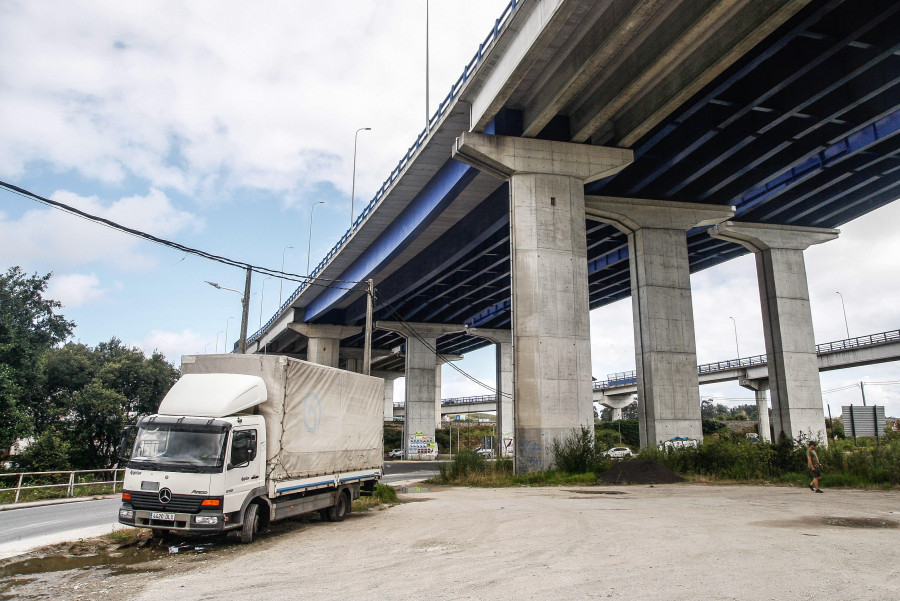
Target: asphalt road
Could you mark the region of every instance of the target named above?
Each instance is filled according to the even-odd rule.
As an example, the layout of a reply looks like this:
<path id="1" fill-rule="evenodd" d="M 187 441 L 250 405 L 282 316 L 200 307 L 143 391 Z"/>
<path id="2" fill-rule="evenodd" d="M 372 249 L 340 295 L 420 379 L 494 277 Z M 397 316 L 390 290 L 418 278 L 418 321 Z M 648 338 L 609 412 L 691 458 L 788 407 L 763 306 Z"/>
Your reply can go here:
<path id="1" fill-rule="evenodd" d="M 31 507 L 0 511 L 0 558 L 12 556 L 43 545 L 101 535 L 118 527 L 117 511 L 122 502 L 115 498 Z M 426 479 L 438 473 L 440 462 L 417 462 L 395 461 L 384 463 L 384 476 L 381 482 L 388 484 L 410 480 Z"/>

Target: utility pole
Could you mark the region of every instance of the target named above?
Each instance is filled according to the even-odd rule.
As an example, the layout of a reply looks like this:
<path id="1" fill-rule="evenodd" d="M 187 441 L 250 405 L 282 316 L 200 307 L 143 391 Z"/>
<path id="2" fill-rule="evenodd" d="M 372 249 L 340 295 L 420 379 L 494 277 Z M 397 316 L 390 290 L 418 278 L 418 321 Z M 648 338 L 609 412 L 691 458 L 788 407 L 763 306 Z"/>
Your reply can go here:
<path id="1" fill-rule="evenodd" d="M 366 293 L 367 297 L 366 310 L 366 319 L 363 364 L 363 375 L 370 375 L 371 365 L 371 355 L 372 333 L 373 321 L 374 299 L 374 283 L 372 279 L 366 280 Z"/>
<path id="2" fill-rule="evenodd" d="M 249 312 L 249 301 L 251 285 L 252 269 L 248 266 L 246 270 L 246 274 L 244 291 L 242 299 L 242 310 L 241 331 L 239 345 L 239 351 L 241 354 L 245 354 L 247 345 L 247 335 Z"/>
<path id="3" fill-rule="evenodd" d="M 860 387 L 862 399 L 862 402 L 863 406 L 866 406 L 866 401 L 864 387 L 864 382 L 860 380 Z"/>

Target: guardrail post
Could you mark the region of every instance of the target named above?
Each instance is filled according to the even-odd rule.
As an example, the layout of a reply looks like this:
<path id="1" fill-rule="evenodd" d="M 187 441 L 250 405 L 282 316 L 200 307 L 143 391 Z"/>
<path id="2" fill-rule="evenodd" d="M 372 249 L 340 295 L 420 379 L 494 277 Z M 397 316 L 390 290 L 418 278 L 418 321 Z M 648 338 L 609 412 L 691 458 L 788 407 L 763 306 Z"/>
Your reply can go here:
<path id="1" fill-rule="evenodd" d="M 75 473 L 74 471 L 70 473 L 68 491 L 67 497 L 73 497 L 74 495 L 74 481 Z"/>
<path id="2" fill-rule="evenodd" d="M 14 502 L 17 503 L 19 500 L 20 493 L 23 481 L 23 479 L 24 473 L 20 473 Z"/>

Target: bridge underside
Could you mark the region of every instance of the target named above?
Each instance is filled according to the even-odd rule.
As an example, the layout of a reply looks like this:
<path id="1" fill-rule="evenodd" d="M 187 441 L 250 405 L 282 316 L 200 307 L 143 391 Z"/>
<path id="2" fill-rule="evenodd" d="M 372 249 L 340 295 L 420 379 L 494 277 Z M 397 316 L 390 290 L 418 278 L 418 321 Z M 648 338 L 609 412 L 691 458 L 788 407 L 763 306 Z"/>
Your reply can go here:
<path id="1" fill-rule="evenodd" d="M 802 248 L 837 235 L 827 231 L 896 199 L 900 185 L 900 6 L 896 1 L 786 0 L 550 0 L 543 3 L 519 2 L 480 53 L 471 74 L 453 93 L 396 182 L 315 271 L 319 277 L 347 281 L 376 280 L 375 320 L 502 329 L 511 327 L 514 283 L 511 271 L 510 199 L 517 189 L 500 178 L 450 158 L 454 143 L 465 131 L 569 144 L 572 149 L 617 148 L 633 150 L 634 162 L 615 174 L 584 185 L 584 193 L 599 203 L 624 199 L 661 203 L 675 215 L 675 205 L 734 207 L 732 222 L 711 238 L 707 225 L 687 226 L 685 268 L 693 273 L 752 251 L 757 254 L 764 311 L 772 307 L 771 326 L 783 304 L 806 293 Z M 288 323 L 363 325 L 366 300 L 359 286 L 308 287 L 292 296 L 284 310 L 253 338 L 252 350 L 304 355 L 308 339 L 287 327 Z M 636 281 L 635 234 L 607 221 L 586 220 L 587 304 L 593 309 L 632 295 Z M 795 360 L 809 368 L 809 349 L 795 354 L 792 346 L 814 347 L 810 321 L 771 334 L 766 347 L 790 373 Z M 403 371 L 405 340 L 396 330 L 375 332 L 375 369 Z M 435 340 L 437 353 L 457 356 L 490 343 L 455 329 Z M 773 253 L 764 242 L 780 227 L 794 228 L 795 247 Z M 352 367 L 364 336 L 356 334 L 340 340 L 342 366 Z M 791 278 L 766 280 L 763 273 L 772 267 L 804 274 L 799 290 L 784 291 Z M 682 291 L 681 314 L 690 314 L 689 288 Z M 803 403 L 816 423 L 814 390 Z M 693 369 L 690 349 L 675 349 L 688 367 Z M 648 370 L 659 350 L 647 339 Z M 666 255 L 642 238 L 642 252 Z M 752 227 L 755 223 L 773 226 L 756 237 Z M 797 394 L 789 387 L 775 396 Z M 683 390 L 695 385 L 686 377 Z"/>
<path id="2" fill-rule="evenodd" d="M 736 206 L 735 220 L 834 228 L 897 198 L 900 181 L 900 117 L 900 55 L 896 32 L 900 30 L 900 11 L 896 2 L 839 2 L 820 0 L 811 2 L 633 144 L 635 162 L 616 175 L 585 186 L 586 194 L 644 198 Z M 376 319 L 453 323 L 492 328 L 510 327 L 508 185 L 485 175 L 470 174 L 469 186 L 494 189 L 479 202 L 468 201 L 464 217 L 403 266 L 403 270 L 377 282 Z M 594 309 L 631 295 L 626 236 L 609 225 L 587 221 L 590 308 Z M 496 133 L 519 135 L 529 126 L 533 100 L 555 84 L 544 80 L 550 58 L 537 60 L 493 120 Z M 701 229 L 687 233 L 690 271 L 698 271 L 748 252 L 742 246 L 711 238 Z M 583 120 L 584 105 L 571 99 L 534 137 L 570 141 L 585 134 L 575 126 Z M 350 295 L 336 306 L 315 316 L 313 322 L 362 324 L 364 316 L 364 299 Z M 627 117 L 624 107 L 584 141 L 615 147 L 633 133 L 619 123 Z M 459 355 L 488 343 L 462 334 L 439 340 L 440 352 Z M 305 339 L 285 331 L 270 349 L 288 353 L 304 353 Z M 393 333 L 379 333 L 374 346 L 387 349 L 400 346 L 403 341 Z M 581 90 L 595 90 L 607 81 L 599 75 L 583 83 Z M 380 368 L 401 369 L 402 359 L 382 359 Z M 362 335 L 343 341 L 344 346 L 361 347 Z M 569 36 L 579 36 L 579 29 L 570 24 Z"/>

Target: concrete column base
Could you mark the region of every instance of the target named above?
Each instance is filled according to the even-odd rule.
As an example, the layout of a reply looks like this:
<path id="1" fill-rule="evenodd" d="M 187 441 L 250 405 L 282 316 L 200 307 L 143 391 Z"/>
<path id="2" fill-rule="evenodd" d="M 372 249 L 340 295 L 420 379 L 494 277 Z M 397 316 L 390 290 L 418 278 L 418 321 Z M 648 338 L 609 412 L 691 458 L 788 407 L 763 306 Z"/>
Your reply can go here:
<path id="1" fill-rule="evenodd" d="M 732 207 L 629 198 L 585 197 L 587 218 L 611 224 L 628 236 L 635 338 L 639 425 L 641 447 L 653 446 L 675 437 L 686 437 L 702 441 L 699 388 L 686 232 L 694 227 L 721 222 L 734 214 Z"/>
<path id="2" fill-rule="evenodd" d="M 741 387 L 754 391 L 757 406 L 758 416 L 758 431 L 760 440 L 766 442 L 771 442 L 771 430 L 770 426 L 768 402 L 766 393 L 769 388 L 769 379 L 765 378 L 753 380 L 742 378 L 738 381 Z"/>
<path id="3" fill-rule="evenodd" d="M 773 429 L 777 438 L 785 436 L 799 443 L 812 439 L 828 445 L 825 425 L 823 403 L 803 251 L 810 246 L 838 238 L 839 230 L 766 224 L 725 222 L 710 230 L 710 236 L 740 244 L 755 254 L 756 260 L 769 374 Z"/>
<path id="4" fill-rule="evenodd" d="M 483 338 L 492 342 L 496 345 L 496 359 L 499 376 L 497 390 L 501 398 L 498 419 L 498 428 L 501 456 L 513 456 L 515 447 L 515 406 L 513 394 L 512 337 L 511 330 L 476 328 L 469 328 L 468 333 L 473 336 Z"/>

